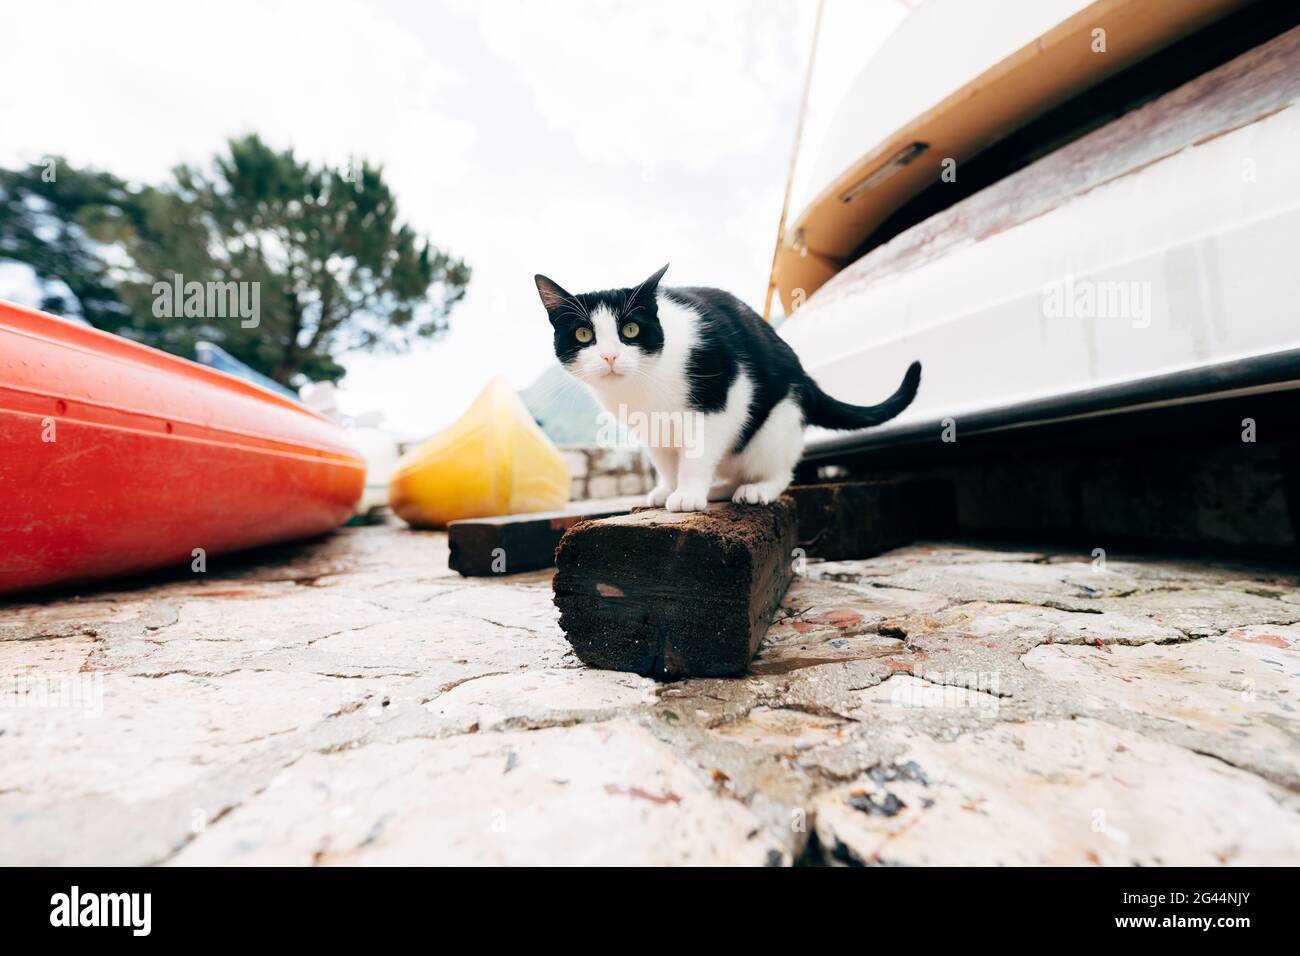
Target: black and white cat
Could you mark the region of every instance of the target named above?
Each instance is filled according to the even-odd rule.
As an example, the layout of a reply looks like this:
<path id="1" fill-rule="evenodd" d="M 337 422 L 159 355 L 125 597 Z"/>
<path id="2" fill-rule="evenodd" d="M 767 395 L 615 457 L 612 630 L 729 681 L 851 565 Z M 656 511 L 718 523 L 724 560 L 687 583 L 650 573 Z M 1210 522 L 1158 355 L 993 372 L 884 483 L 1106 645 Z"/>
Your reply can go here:
<path id="1" fill-rule="evenodd" d="M 648 451 L 659 477 L 647 503 L 671 511 L 702 511 L 710 499 L 755 504 L 772 502 L 787 488 L 802 452 L 804 427 L 809 424 L 832 429 L 857 429 L 882 423 L 901 413 L 912 402 L 919 385 L 921 364 L 913 362 L 896 392 L 877 406 L 854 406 L 830 398 L 807 376 L 792 348 L 760 317 L 733 295 L 711 288 L 658 288 L 667 265 L 636 287 L 572 295 L 542 274 L 534 278 L 553 327 L 555 353 L 564 368 L 592 391 L 601 405 L 626 424 Z"/>

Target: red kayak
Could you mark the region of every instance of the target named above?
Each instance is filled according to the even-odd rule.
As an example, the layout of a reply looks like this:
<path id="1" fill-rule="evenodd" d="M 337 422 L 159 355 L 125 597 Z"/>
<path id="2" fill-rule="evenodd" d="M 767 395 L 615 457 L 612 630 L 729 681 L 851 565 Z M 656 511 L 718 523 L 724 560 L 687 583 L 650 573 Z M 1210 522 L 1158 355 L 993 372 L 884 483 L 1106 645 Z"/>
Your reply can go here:
<path id="1" fill-rule="evenodd" d="M 338 426 L 295 402 L 253 384 L 120 337 L 0 302 L 0 595 L 174 565 L 193 566 L 200 555 L 212 570 L 212 557 L 236 550 L 311 536 L 338 526 L 350 517 L 364 486 L 365 464 Z"/>

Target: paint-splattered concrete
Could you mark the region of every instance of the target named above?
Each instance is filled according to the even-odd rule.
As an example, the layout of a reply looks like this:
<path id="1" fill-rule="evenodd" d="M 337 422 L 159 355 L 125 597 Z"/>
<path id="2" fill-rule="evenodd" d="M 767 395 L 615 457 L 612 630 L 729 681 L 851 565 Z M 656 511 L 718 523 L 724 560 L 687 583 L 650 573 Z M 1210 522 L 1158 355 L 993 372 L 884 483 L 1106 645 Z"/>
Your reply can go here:
<path id="1" fill-rule="evenodd" d="M 0 864 L 575 863 L 783 865 L 798 862 L 909 864 L 1300 864 L 1300 579 L 1276 569 L 1191 561 L 1094 559 L 1088 555 L 922 544 L 860 562 L 806 563 L 748 676 L 667 684 L 579 666 L 557 626 L 548 573 L 470 581 L 448 572 L 445 535 L 373 526 L 254 556 L 211 560 L 207 569 L 0 608 Z"/>

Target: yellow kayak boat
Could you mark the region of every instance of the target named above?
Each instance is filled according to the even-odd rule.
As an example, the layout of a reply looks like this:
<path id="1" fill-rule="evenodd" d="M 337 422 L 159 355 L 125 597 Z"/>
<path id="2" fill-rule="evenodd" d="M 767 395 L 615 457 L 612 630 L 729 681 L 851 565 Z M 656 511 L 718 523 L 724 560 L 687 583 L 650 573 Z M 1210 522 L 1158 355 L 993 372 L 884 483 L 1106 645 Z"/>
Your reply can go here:
<path id="1" fill-rule="evenodd" d="M 498 377 L 488 384 L 460 419 L 399 459 L 389 485 L 389 503 L 395 513 L 414 527 L 439 528 L 454 520 L 498 515 L 557 510 L 569 501 L 570 477 L 559 451 L 538 426 L 519 397 L 503 378 Z"/>

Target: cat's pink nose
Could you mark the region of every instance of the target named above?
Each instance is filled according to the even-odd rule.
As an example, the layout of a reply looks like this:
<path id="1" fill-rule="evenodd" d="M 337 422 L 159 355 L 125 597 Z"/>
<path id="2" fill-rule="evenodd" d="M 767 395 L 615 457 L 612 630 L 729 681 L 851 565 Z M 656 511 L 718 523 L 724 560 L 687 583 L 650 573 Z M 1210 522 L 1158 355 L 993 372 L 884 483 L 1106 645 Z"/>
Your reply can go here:
<path id="1" fill-rule="evenodd" d="M 611 371 L 613 371 L 617 356 L 603 356 L 608 365 Z"/>

